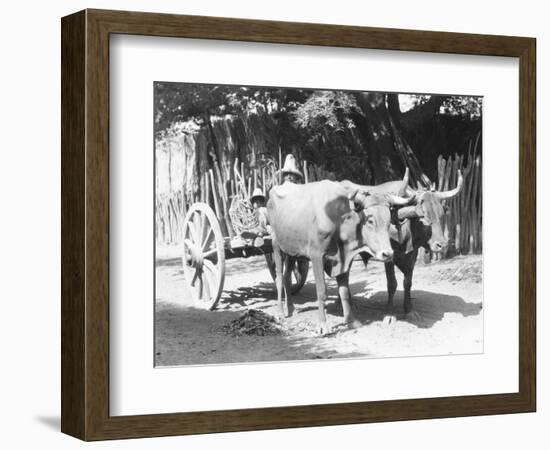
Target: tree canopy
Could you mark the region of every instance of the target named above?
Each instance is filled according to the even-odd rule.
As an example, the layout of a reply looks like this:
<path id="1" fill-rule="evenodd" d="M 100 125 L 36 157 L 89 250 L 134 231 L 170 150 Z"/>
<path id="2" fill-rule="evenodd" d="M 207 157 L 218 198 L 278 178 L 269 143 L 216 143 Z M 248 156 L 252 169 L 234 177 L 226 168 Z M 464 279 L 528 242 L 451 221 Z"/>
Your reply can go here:
<path id="1" fill-rule="evenodd" d="M 381 182 L 399 177 L 406 166 L 410 168 L 416 182 L 425 184 L 433 173 L 438 147 L 442 147 L 440 153 L 455 151 L 463 144 L 460 139 L 450 147 L 446 137 L 449 132 L 445 124 L 450 121 L 462 123 L 467 139 L 481 128 L 482 97 L 462 96 L 305 89 L 156 82 L 155 87 L 155 132 L 158 140 L 170 133 L 196 133 L 204 129 L 212 148 L 208 153 L 212 161 L 220 158 L 223 145 L 219 140 L 226 138 L 216 134 L 212 125 L 215 121 L 239 118 L 247 125 L 253 116 L 263 118 L 254 124 L 271 130 L 274 143 L 270 156 L 274 158 L 281 146 L 284 153 L 293 152 L 298 158 L 319 163 L 340 176 L 353 176 L 362 181 Z M 269 158 L 269 154 L 260 156 Z"/>

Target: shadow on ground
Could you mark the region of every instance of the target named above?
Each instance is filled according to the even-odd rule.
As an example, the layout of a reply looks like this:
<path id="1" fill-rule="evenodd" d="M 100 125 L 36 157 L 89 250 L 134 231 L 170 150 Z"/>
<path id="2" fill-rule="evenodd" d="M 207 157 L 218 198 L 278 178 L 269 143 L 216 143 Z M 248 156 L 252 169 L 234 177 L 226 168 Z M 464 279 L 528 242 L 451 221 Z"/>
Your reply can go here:
<path id="1" fill-rule="evenodd" d="M 387 291 L 372 291 L 363 281 L 350 285 L 350 289 L 353 294 L 352 304 L 356 318 L 364 325 L 377 321 L 381 321 L 391 312 L 398 319 L 412 324 L 420 328 L 430 328 L 444 317 L 446 313 L 457 313 L 465 317 L 479 314 L 482 308 L 482 303 L 473 303 L 465 301 L 462 297 L 423 290 L 412 290 L 413 314 L 404 315 L 403 302 L 404 294 L 402 290 L 397 291 L 394 298 L 394 305 L 391 311 L 387 310 Z M 230 309 L 238 305 L 245 308 L 267 309 L 277 304 L 277 296 L 273 283 L 262 282 L 250 287 L 244 287 L 225 292 L 219 306 L 222 309 Z M 292 297 L 297 314 L 316 311 L 318 307 L 314 281 L 307 282 L 300 292 Z M 326 307 L 327 314 L 342 317 L 342 308 L 337 298 L 337 289 L 329 286 Z"/>
<path id="2" fill-rule="evenodd" d="M 293 316 L 285 322 L 285 333 L 273 336 L 230 336 L 223 331 L 223 326 L 240 317 L 246 309 L 265 310 L 272 315 L 276 314 L 276 294 L 272 283 L 261 282 L 251 286 L 225 291 L 216 311 L 208 311 L 194 307 L 162 302 L 157 302 L 156 309 L 155 361 L 157 366 L 196 365 L 275 361 L 364 357 L 369 356 L 369 349 L 344 348 L 331 341 L 336 336 L 322 337 L 314 335 L 317 306 L 314 282 L 307 283 L 299 294 L 293 297 L 296 310 Z M 460 297 L 421 290 L 413 290 L 413 307 L 418 314 L 405 316 L 402 311 L 403 303 L 403 291 L 396 292 L 393 313 L 399 321 L 407 322 L 419 328 L 431 328 L 448 313 L 458 313 L 465 317 L 480 314 L 482 303 L 468 303 Z M 365 283 L 359 283 L 363 288 L 362 292 L 357 286 L 350 286 L 355 293 L 353 303 L 356 318 L 366 327 L 375 322 L 381 322 L 387 314 L 386 306 L 387 292 L 372 292 L 365 288 Z M 326 305 L 327 314 L 340 323 L 336 328 L 337 334 L 348 331 L 341 322 L 342 314 L 341 306 L 336 302 L 337 290 L 331 287 Z"/>
<path id="3" fill-rule="evenodd" d="M 404 314 L 403 302 L 404 296 L 402 291 L 397 291 L 394 298 L 394 304 L 391 312 L 387 308 L 387 293 L 379 291 L 373 294 L 368 298 L 360 294 L 356 294 L 353 301 L 355 314 L 362 323 L 367 324 L 379 320 L 383 320 L 388 313 L 392 314 L 398 319 L 412 324 L 420 328 L 430 328 L 436 323 L 443 319 L 446 313 L 457 313 L 465 317 L 479 314 L 482 308 L 482 303 L 470 303 L 458 296 L 413 289 L 411 294 L 413 310 L 413 314 Z M 338 305 L 333 304 L 332 308 L 336 310 L 341 309 Z"/>
<path id="4" fill-rule="evenodd" d="M 208 311 L 192 307 L 161 303 L 156 306 L 155 324 L 156 328 L 155 339 L 155 366 L 162 366 L 219 364 L 296 360 L 326 359 L 347 357 L 364 357 L 366 354 L 353 351 L 345 352 L 324 348 L 318 336 L 296 336 L 285 333 L 280 335 L 268 336 L 229 335 L 223 330 L 223 326 L 240 317 L 244 310 L 222 310 Z"/>
<path id="5" fill-rule="evenodd" d="M 265 282 L 261 282 L 252 286 L 246 287 L 241 287 L 230 290 L 225 290 L 222 294 L 220 301 L 217 306 L 217 310 L 233 309 L 237 306 L 244 308 L 264 309 L 273 305 L 273 302 L 276 302 L 277 296 L 273 283 Z"/>

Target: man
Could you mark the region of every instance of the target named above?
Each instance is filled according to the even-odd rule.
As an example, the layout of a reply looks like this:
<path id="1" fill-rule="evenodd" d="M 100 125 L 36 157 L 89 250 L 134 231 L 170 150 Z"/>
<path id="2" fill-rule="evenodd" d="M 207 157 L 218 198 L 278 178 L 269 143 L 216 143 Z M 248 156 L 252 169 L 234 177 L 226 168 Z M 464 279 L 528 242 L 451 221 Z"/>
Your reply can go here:
<path id="1" fill-rule="evenodd" d="M 281 169 L 282 177 L 282 183 L 288 182 L 295 183 L 299 183 L 299 184 L 303 183 L 303 176 L 297 166 L 295 158 L 292 154 L 288 154 L 285 159 L 284 167 Z"/>
<path id="2" fill-rule="evenodd" d="M 261 247 L 264 243 L 263 236 L 270 234 L 271 229 L 268 223 L 266 203 L 266 199 L 261 189 L 255 188 L 250 199 L 255 214 L 258 220 L 258 226 L 241 234 L 243 238 L 254 239 L 253 245 L 256 247 Z M 282 180 L 282 184 L 290 183 L 301 184 L 303 183 L 303 176 L 297 166 L 295 158 L 292 154 L 288 154 L 285 158 L 285 162 L 283 167 L 281 170 Z"/>
<path id="3" fill-rule="evenodd" d="M 255 214 L 258 221 L 258 226 L 254 229 L 250 231 L 257 235 L 254 241 L 254 246 L 261 247 L 264 243 L 262 236 L 269 234 L 270 233 L 267 216 L 267 209 L 265 205 L 266 201 L 264 194 L 260 188 L 256 188 L 253 192 L 250 200 L 254 210 L 254 214 Z"/>

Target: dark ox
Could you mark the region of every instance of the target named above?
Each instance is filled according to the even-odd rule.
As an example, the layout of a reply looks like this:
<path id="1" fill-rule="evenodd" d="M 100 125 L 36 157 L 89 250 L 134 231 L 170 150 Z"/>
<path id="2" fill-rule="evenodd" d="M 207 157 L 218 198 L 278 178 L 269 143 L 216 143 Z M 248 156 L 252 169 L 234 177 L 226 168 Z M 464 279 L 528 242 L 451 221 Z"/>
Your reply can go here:
<path id="1" fill-rule="evenodd" d="M 293 307 L 290 297 L 290 258 L 304 257 L 311 260 L 315 280 L 318 303 L 318 331 L 322 334 L 330 332 L 325 313 L 326 288 L 323 269 L 336 278 L 345 321 L 351 328 L 360 325 L 354 318 L 350 307 L 348 283 L 351 261 L 357 254 L 364 252 L 377 259 L 384 261 L 391 261 L 393 254 L 390 242 L 390 206 L 409 204 L 408 199 L 390 193 L 382 195 L 344 187 L 338 183 L 325 180 L 301 185 L 288 183 L 272 188 L 267 206 L 269 223 L 272 229 L 273 249 L 276 271 L 276 283 L 280 317 L 292 315 Z M 287 310 L 285 315 L 282 298 L 283 284 L 285 289 Z M 350 201 L 359 206 L 357 210 L 350 209 Z"/>
<path id="2" fill-rule="evenodd" d="M 444 202 L 456 196 L 461 191 L 463 180 L 461 172 L 459 170 L 457 187 L 449 191 L 421 190 L 415 191 L 408 187 L 404 189 L 400 183 L 392 182 L 386 183 L 373 187 L 372 192 L 414 195 L 414 205 L 399 209 L 397 213 L 397 222 L 391 226 L 390 231 L 391 244 L 394 251 L 393 261 L 385 262 L 388 296 L 388 310 L 393 310 L 393 300 L 397 285 L 395 274 L 395 265 L 399 268 L 404 275 L 404 310 L 407 315 L 412 311 L 411 292 L 413 273 L 418 254 L 418 249 L 422 247 L 433 252 L 442 252 L 448 247 L 448 241 L 444 234 L 444 227 L 446 216 Z M 361 254 L 366 265 L 370 255 Z M 388 320 L 393 320 L 393 316 L 388 316 Z"/>

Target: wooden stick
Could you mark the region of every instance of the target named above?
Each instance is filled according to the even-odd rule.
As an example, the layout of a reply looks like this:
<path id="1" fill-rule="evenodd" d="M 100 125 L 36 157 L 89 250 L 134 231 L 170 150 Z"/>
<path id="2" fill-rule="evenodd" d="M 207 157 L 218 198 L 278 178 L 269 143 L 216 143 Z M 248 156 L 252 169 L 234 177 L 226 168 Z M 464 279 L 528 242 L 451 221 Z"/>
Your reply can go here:
<path id="1" fill-rule="evenodd" d="M 464 218 L 465 224 L 468 230 L 464 232 L 466 241 L 465 243 L 465 248 L 469 249 L 469 239 L 471 230 L 469 218 L 471 207 L 472 191 L 474 175 L 474 158 L 470 157 L 467 167 L 468 169 L 468 176 L 465 183 L 466 187 L 464 207 L 462 213 Z"/>
<path id="2" fill-rule="evenodd" d="M 442 156 L 443 155 L 439 155 L 437 159 L 437 167 L 438 175 L 437 184 L 437 188 L 440 192 L 442 190 L 444 183 L 445 166 L 446 162 Z"/>
<path id="3" fill-rule="evenodd" d="M 281 148 L 279 145 L 279 168 L 278 166 L 279 172 L 278 171 L 279 184 L 283 183 L 282 182 L 282 171 L 281 173 L 282 167 L 282 157 Z"/>
<path id="4" fill-rule="evenodd" d="M 207 179 L 205 184 L 206 198 L 205 204 L 206 203 L 210 205 L 210 184 Z"/>
<path id="5" fill-rule="evenodd" d="M 218 219 L 221 219 L 222 217 L 220 213 L 220 209 L 218 201 L 218 196 L 216 190 L 214 176 L 212 169 L 210 169 L 208 173 L 209 173 L 213 197 L 215 210 L 217 215 Z"/>
<path id="6" fill-rule="evenodd" d="M 215 165 L 216 174 L 218 178 L 218 186 L 219 184 L 218 192 L 220 193 L 220 197 L 226 201 L 222 202 L 222 203 L 224 207 L 224 211 L 222 212 L 226 212 L 225 206 L 227 202 L 227 193 L 225 189 L 225 183 L 223 180 L 220 169 L 218 165 Z"/>
<path id="7" fill-rule="evenodd" d="M 444 167 L 444 179 L 443 190 L 448 190 L 450 187 L 451 171 L 452 173 L 453 163 L 452 158 L 450 155 L 449 158 L 447 162 L 446 167 Z"/>
<path id="8" fill-rule="evenodd" d="M 474 230 L 474 251 L 478 251 L 480 247 L 481 237 L 481 223 L 480 221 L 481 213 L 478 208 L 479 202 L 479 198 L 481 189 L 480 176 L 481 171 L 480 168 L 480 161 L 479 156 L 475 160 L 474 183 L 474 187 L 472 197 L 472 214 Z"/>
<path id="9" fill-rule="evenodd" d="M 480 160 L 479 169 L 479 190 L 477 208 L 478 213 L 479 229 L 479 246 L 478 250 L 481 251 L 483 243 L 482 242 L 482 238 L 483 226 L 482 222 L 483 208 L 483 176 L 482 172 L 481 161 Z M 479 160 L 479 155 L 478 158 Z"/>
<path id="10" fill-rule="evenodd" d="M 478 131 L 475 142 L 473 152 L 474 150 L 474 154 L 476 153 L 477 149 L 478 142 L 481 134 L 481 131 Z"/>

